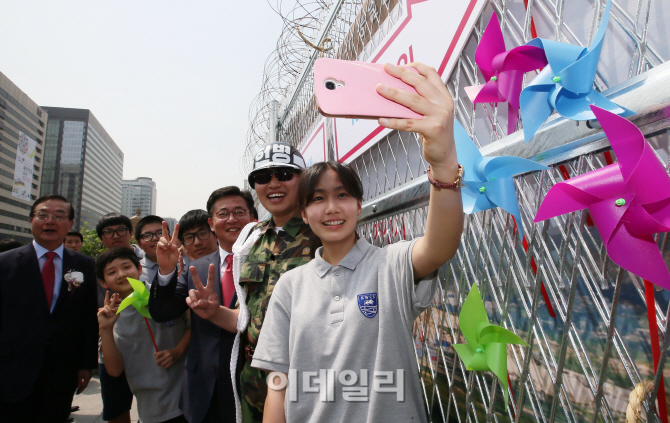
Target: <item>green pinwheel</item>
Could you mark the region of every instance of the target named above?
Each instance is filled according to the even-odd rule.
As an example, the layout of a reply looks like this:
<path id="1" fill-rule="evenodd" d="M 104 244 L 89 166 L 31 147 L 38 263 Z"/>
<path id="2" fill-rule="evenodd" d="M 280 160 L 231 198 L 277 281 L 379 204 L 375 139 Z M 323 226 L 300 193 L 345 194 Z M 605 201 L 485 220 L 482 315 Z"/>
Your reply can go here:
<path id="1" fill-rule="evenodd" d="M 507 356 L 507 344 L 515 344 L 529 346 L 526 342 L 510 331 L 501 327 L 490 323 L 479 291 L 476 285 L 473 285 L 467 298 L 461 309 L 459 317 L 460 328 L 466 340 L 466 344 L 454 344 L 453 346 L 468 370 L 483 371 L 492 371 L 502 384 L 505 401 L 505 409 L 507 409 L 508 397 Z"/>
<path id="2" fill-rule="evenodd" d="M 126 278 L 132 287 L 134 292 L 124 299 L 119 306 L 117 313 L 119 313 L 128 306 L 131 305 L 145 318 L 151 318 L 150 314 L 146 307 L 147 307 L 149 300 L 149 292 L 146 288 L 144 283 L 138 280 L 131 278 Z"/>

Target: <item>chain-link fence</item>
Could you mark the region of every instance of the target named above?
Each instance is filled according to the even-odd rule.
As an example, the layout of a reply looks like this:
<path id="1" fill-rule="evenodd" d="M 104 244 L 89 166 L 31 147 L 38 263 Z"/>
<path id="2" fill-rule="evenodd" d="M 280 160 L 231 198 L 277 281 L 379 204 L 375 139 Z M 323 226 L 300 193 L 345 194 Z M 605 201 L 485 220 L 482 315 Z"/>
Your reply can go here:
<path id="1" fill-rule="evenodd" d="M 571 0 L 493 0 L 485 7 L 451 74 L 442 76 L 455 100 L 456 116 L 485 155 L 517 155 L 550 165 L 550 169 L 515 178 L 521 214 L 519 223 L 499 208 L 469 215 L 457 255 L 440 270 L 440 286 L 431 307 L 415 322 L 416 359 L 421 372 L 427 412 L 433 422 L 527 421 L 556 422 L 623 422 L 630 391 L 643 380 L 662 381 L 654 372 L 643 282 L 609 260 L 599 235 L 587 211 L 572 213 L 534 225 L 533 219 L 542 199 L 553 184 L 604 166 L 616 160 L 596 122 L 574 122 L 555 118 L 549 127 L 540 131 L 532 143 L 524 145 L 521 131 L 506 137 L 506 107 L 471 104 L 463 88 L 483 82 L 474 61 L 474 51 L 492 13 L 498 13 L 508 49 L 531 40 L 535 36 L 588 47 L 601 19 L 605 1 Z M 670 18 L 670 4 L 663 0 L 618 0 L 612 2 L 612 12 L 595 83 L 596 89 L 619 97 L 621 104 L 640 113 L 633 118 L 665 164 L 670 151 L 670 94 L 669 37 L 664 23 Z M 392 132 L 351 162 L 363 181 L 366 199 L 358 233 L 380 246 L 424 234 L 428 186 L 420 139 L 413 133 Z M 466 371 L 451 345 L 464 342 L 458 326 L 458 314 L 472 284 L 479 285 L 491 321 L 519 334 L 531 347 L 509 346 L 510 406 L 505 410 L 501 387 L 491 373 Z M 328 37 L 332 48 L 325 56 L 365 61 L 401 16 L 406 1 L 371 0 L 367 1 L 339 1 L 331 4 L 315 46 Z M 294 145 L 300 145 L 319 118 L 310 71 L 318 52 L 305 59 L 304 70 L 280 106 L 279 138 Z M 664 290 L 657 290 L 655 307 L 663 351 L 659 368 L 669 374 L 664 366 L 670 295 Z M 658 237 L 659 247 L 670 262 L 666 234 Z M 332 135 L 328 140 L 329 158 L 334 158 Z M 649 398 L 642 406 L 642 414 L 652 410 Z M 520 238 L 516 225 L 523 225 L 525 236 Z"/>

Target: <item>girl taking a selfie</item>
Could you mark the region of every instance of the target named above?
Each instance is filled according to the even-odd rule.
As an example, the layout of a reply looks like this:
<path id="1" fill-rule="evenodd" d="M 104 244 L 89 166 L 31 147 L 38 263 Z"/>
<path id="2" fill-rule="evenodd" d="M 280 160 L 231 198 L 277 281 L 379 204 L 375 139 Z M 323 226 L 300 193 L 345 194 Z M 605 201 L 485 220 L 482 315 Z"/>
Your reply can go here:
<path id="1" fill-rule="evenodd" d="M 379 124 L 388 128 L 419 133 L 422 139 L 424 159 L 429 163 L 428 175 L 431 185 L 425 236 L 378 249 L 356 234 L 357 217 L 361 214 L 363 191 L 360 179 L 350 167 L 333 161 L 317 163 L 302 173 L 298 188 L 298 199 L 303 220 L 323 242 L 312 261 L 281 276 L 274 289 L 260 338 L 253 357 L 252 367 L 271 371 L 263 422 L 313 422 L 344 421 L 353 422 L 426 421 L 411 331 L 414 320 L 430 304 L 437 282 L 437 269 L 456 254 L 463 227 L 463 212 L 459 187 L 462 172 L 457 160 L 453 134 L 454 110 L 453 101 L 441 78 L 432 68 L 416 62 L 417 73 L 388 64 L 384 67 L 387 73 L 414 87 L 418 95 L 381 85 L 376 87 L 379 94 L 424 116 L 420 119 L 379 118 Z"/>

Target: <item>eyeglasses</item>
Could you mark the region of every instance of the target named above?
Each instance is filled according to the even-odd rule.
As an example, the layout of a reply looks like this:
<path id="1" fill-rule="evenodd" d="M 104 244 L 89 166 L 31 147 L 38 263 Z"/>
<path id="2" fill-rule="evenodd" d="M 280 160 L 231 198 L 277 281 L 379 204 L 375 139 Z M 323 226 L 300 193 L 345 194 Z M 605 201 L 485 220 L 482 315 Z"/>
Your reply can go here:
<path id="1" fill-rule="evenodd" d="M 151 241 L 154 237 L 159 240 L 161 238 L 162 234 L 162 229 L 153 233 L 149 232 L 143 233 L 140 236 L 143 241 L 147 242 Z"/>
<path id="2" fill-rule="evenodd" d="M 286 182 L 292 180 L 295 174 L 300 173 L 297 169 L 285 167 L 280 168 L 276 168 L 267 170 L 260 171 L 257 173 L 252 174 L 249 178 L 251 183 L 263 185 L 270 183 L 273 174 L 277 180 L 281 182 Z"/>
<path id="3" fill-rule="evenodd" d="M 196 237 L 201 240 L 205 240 L 209 238 L 211 234 L 211 230 L 207 228 L 203 228 L 194 233 L 188 233 L 183 235 L 183 245 L 188 246 L 194 243 Z"/>
<path id="4" fill-rule="evenodd" d="M 112 229 L 106 229 L 102 231 L 102 234 L 105 239 L 112 239 L 115 233 L 118 237 L 123 237 L 129 233 L 129 229 L 125 227 L 120 227 L 122 228 Z"/>
<path id="5" fill-rule="evenodd" d="M 54 220 L 59 222 L 62 221 L 68 220 L 69 217 L 67 213 L 62 212 L 50 213 L 43 211 L 39 211 L 35 216 L 37 220 L 44 221 L 48 220 L 49 217 L 53 217 Z"/>
<path id="6" fill-rule="evenodd" d="M 247 210 L 240 208 L 236 209 L 235 209 L 231 212 L 225 209 L 218 211 L 215 215 L 218 219 L 223 220 L 227 220 L 231 214 L 238 220 L 240 220 L 244 218 L 247 214 Z"/>

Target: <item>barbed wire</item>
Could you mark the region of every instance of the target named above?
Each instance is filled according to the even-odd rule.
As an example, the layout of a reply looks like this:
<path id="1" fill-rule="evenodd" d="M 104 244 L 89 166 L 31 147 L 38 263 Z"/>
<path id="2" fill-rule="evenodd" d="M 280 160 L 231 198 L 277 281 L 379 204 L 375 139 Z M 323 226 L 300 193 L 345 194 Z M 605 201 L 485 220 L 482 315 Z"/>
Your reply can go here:
<path id="1" fill-rule="evenodd" d="M 282 31 L 278 38 L 275 50 L 268 57 L 265 62 L 261 88 L 258 94 L 251 103 L 249 111 L 249 126 L 247 134 L 245 153 L 241 160 L 241 169 L 244 175 L 249 172 L 253 155 L 266 141 L 268 136 L 269 104 L 273 101 L 281 102 L 287 95 L 303 68 L 305 61 L 314 49 L 304 41 L 315 40 L 323 22 L 323 17 L 332 3 L 328 0 L 275 0 L 274 3 L 268 0 L 268 4 L 283 20 Z"/>

